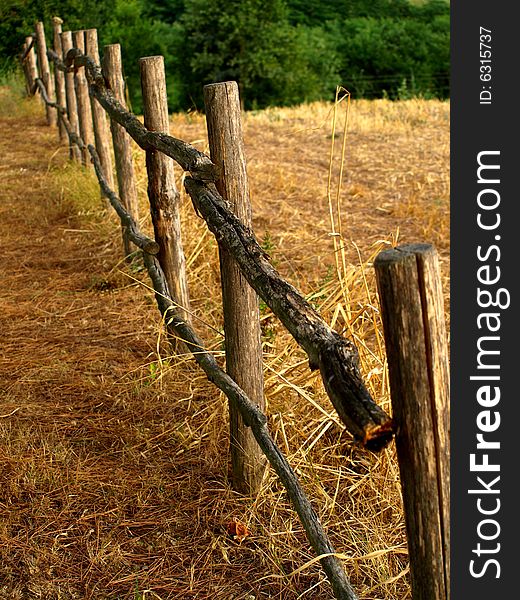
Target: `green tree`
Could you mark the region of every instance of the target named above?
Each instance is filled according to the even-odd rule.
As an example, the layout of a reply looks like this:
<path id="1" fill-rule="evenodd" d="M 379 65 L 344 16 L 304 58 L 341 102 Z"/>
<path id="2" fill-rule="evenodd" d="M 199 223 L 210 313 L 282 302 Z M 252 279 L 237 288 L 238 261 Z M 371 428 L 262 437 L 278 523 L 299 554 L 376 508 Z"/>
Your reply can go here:
<path id="1" fill-rule="evenodd" d="M 392 98 L 398 98 L 404 95 L 446 96 L 448 92 L 449 68 L 449 19 L 445 16 L 437 16 L 430 22 L 410 18 L 402 19 L 382 18 L 384 19 L 366 18 L 349 19 L 331 29 L 336 39 L 343 61 L 341 68 L 342 82 L 357 97 L 379 97 L 386 95 Z"/>
<path id="2" fill-rule="evenodd" d="M 172 107 L 178 106 L 178 102 L 174 95 L 175 87 L 170 76 L 173 70 L 172 55 L 173 32 L 171 26 L 161 21 L 146 16 L 145 4 L 144 0 L 115 0 L 115 6 L 110 19 L 105 25 L 101 27 L 99 33 L 101 46 L 118 42 L 121 46 L 123 68 L 132 110 L 137 113 L 142 112 L 142 102 L 140 80 L 139 59 L 146 56 L 161 55 L 165 57 L 165 67 L 168 75 L 167 82 L 169 97 L 169 102 Z"/>
<path id="3" fill-rule="evenodd" d="M 302 41 L 298 31 L 289 24 L 287 8 L 283 0 L 186 0 L 184 14 L 176 25 L 176 54 L 179 58 L 179 68 L 183 68 L 183 103 L 202 108 L 202 86 L 207 83 L 232 79 L 238 81 L 242 99 L 246 107 L 261 107 L 271 103 L 280 104 L 301 100 L 306 72 L 297 73 L 297 68 L 303 68 L 301 49 Z"/>
<path id="4" fill-rule="evenodd" d="M 149 0 L 146 4 L 145 12 L 147 16 L 160 21 L 171 24 L 178 20 L 183 15 L 185 0 Z"/>
<path id="5" fill-rule="evenodd" d="M 64 20 L 67 28 L 72 30 L 83 28 L 99 28 L 108 21 L 115 5 L 115 0 L 0 0 L 0 56 L 5 59 L 12 59 L 19 54 L 26 36 L 34 31 L 34 25 L 36 21 L 43 21 L 46 29 L 48 40 L 52 31 L 52 16 L 59 16 Z M 10 60 L 10 65 L 14 66 L 14 62 Z"/>

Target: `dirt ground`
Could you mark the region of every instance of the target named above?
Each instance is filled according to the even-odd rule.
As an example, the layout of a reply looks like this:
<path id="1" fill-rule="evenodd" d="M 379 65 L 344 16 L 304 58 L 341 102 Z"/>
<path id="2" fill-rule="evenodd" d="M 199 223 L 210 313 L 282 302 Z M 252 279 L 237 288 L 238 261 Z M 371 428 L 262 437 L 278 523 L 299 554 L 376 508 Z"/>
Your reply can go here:
<path id="1" fill-rule="evenodd" d="M 122 263 L 118 225 L 105 211 L 92 175 L 68 162 L 68 150 L 57 143 L 57 134 L 46 126 L 42 109 L 32 104 L 10 117 L 0 110 L 0 237 L 2 244 L 0 303 L 0 600 L 145 599 L 331 599 L 330 588 L 316 563 L 293 573 L 315 557 L 278 481 L 267 473 L 261 493 L 251 500 L 233 492 L 228 474 L 226 406 L 224 401 L 189 358 L 171 356 L 163 340 L 161 322 L 140 264 Z M 374 456 L 354 447 L 331 411 L 315 377 L 308 375 L 300 354 L 291 347 L 267 311 L 262 312 L 270 423 L 276 438 L 301 477 L 338 551 L 344 554 L 346 571 L 363 600 L 410 598 L 406 542 L 394 447 Z M 369 265 L 374 249 L 396 241 L 433 241 L 439 249 L 447 297 L 448 267 L 448 108 L 441 103 L 389 111 L 386 119 L 377 117 L 385 107 L 360 103 L 352 116 L 340 210 L 349 263 Z M 327 180 L 330 161 L 330 107 L 314 106 L 298 113 L 285 108 L 247 116 L 244 127 L 257 235 L 284 276 L 317 299 L 328 318 L 346 319 L 339 308 L 331 273 L 336 265 L 330 231 Z M 183 216 L 192 303 L 210 347 L 221 353 L 221 341 L 211 328 L 221 330 L 216 247 L 185 197 Z M 172 132 L 206 149 L 203 117 L 185 114 L 172 119 Z M 371 369 L 378 400 L 389 409 L 388 386 L 383 377 L 384 358 Z M 246 523 L 252 534 L 240 542 L 229 537 L 225 527 L 234 517 Z M 341 124 L 331 174 L 336 182 L 341 162 Z M 143 203 L 146 183 L 141 157 L 136 169 Z M 142 226 L 149 229 L 147 210 L 143 209 Z"/>

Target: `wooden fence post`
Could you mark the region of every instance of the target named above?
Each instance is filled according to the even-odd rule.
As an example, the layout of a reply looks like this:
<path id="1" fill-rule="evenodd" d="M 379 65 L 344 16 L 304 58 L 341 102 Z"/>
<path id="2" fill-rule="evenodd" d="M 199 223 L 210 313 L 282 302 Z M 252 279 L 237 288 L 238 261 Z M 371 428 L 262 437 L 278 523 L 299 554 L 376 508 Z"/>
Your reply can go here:
<path id="1" fill-rule="evenodd" d="M 65 74 L 65 84 L 67 111 L 68 118 L 72 132 L 79 135 L 79 121 L 78 116 L 76 94 L 74 82 L 74 72 L 69 72 Z M 61 34 L 62 51 L 64 56 L 73 47 L 72 40 L 72 35 L 71 31 L 66 31 Z M 78 162 L 81 162 L 81 152 L 77 145 L 69 141 L 69 154 L 70 158 Z"/>
<path id="2" fill-rule="evenodd" d="M 80 135 L 86 147 L 82 151 L 82 164 L 86 167 L 92 167 L 90 160 L 90 156 L 87 148 L 88 144 L 93 144 L 94 138 L 92 120 L 92 114 L 90 102 L 88 84 L 85 73 L 85 67 L 80 67 L 75 69 L 75 85 L 79 122 L 79 127 Z M 84 30 L 73 31 L 73 41 L 74 47 L 85 53 L 85 35 Z"/>
<path id="3" fill-rule="evenodd" d="M 123 127 L 111 119 L 111 127 L 118 184 L 119 196 L 124 206 L 131 216 L 138 222 L 138 199 L 134 171 L 130 138 Z M 121 50 L 119 44 L 112 44 L 104 47 L 103 66 L 103 73 L 116 99 L 126 108 L 123 77 L 122 72 Z M 125 255 L 128 256 L 132 251 L 132 247 L 126 235 L 126 229 L 123 227 L 123 238 Z"/>
<path id="4" fill-rule="evenodd" d="M 23 63 L 23 67 L 26 78 L 27 94 L 31 95 L 33 91 L 36 79 L 38 75 L 35 52 L 33 47 L 27 52 L 27 50 L 33 43 L 33 36 L 29 36 L 25 38 L 25 42 L 23 48 L 24 54 L 26 53 Z"/>
<path id="5" fill-rule="evenodd" d="M 413 596 L 414 600 L 446 600 L 449 596 L 450 574 L 449 507 L 449 372 L 443 301 L 437 254 L 433 246 L 425 244 L 412 244 L 381 252 L 374 262 L 381 306 L 388 363 L 394 419 L 396 424 L 396 444 L 402 485 L 408 540 Z"/>
<path id="6" fill-rule="evenodd" d="M 186 276 L 185 258 L 182 245 L 180 215 L 180 195 L 176 188 L 173 159 L 155 150 L 149 150 L 145 152 L 148 178 L 148 194 L 156 241 L 160 248 L 158 258 L 165 275 L 172 298 L 181 306 L 180 313 L 187 323 L 191 323 L 189 294 Z M 169 122 L 164 61 L 163 56 L 154 56 L 139 59 L 143 102 L 144 125 L 149 130 L 169 134 Z"/>
<path id="7" fill-rule="evenodd" d="M 55 96 L 54 83 L 51 76 L 49 63 L 47 55 L 47 49 L 43 22 L 37 22 L 35 26 L 37 51 L 40 74 L 46 90 L 49 100 L 53 101 Z M 46 116 L 48 125 L 53 126 L 57 126 L 57 116 L 56 109 L 47 105 L 46 106 Z"/>
<path id="8" fill-rule="evenodd" d="M 90 97 L 94 129 L 95 144 L 97 153 L 98 153 L 105 178 L 110 188 L 114 189 L 113 167 L 111 153 L 111 148 L 107 118 L 104 110 L 94 96 Z M 100 61 L 99 55 L 97 29 L 89 29 L 85 31 L 85 49 L 87 54 L 99 65 Z"/>
<path id="9" fill-rule="evenodd" d="M 56 97 L 56 101 L 59 106 L 64 109 L 66 108 L 65 75 L 60 69 L 54 68 Z M 63 60 L 63 56 L 61 40 L 62 25 L 63 21 L 58 17 L 53 17 L 53 47 L 60 60 Z M 68 136 L 64 125 L 61 119 L 58 119 L 59 135 L 60 141 L 64 142 L 68 141 Z"/>
<path id="10" fill-rule="evenodd" d="M 263 382 L 262 351 L 258 299 L 231 256 L 221 246 L 219 250 L 221 271 L 227 372 L 261 409 L 265 410 Z M 222 196 L 229 201 L 233 211 L 247 226 L 251 226 L 251 210 L 241 123 L 239 91 L 236 81 L 205 85 L 204 96 L 211 158 L 222 174 L 216 185 Z M 250 430 L 245 425 L 237 410 L 230 405 L 230 434 L 233 483 L 238 491 L 253 494 L 259 490 L 265 469 L 265 460 Z"/>

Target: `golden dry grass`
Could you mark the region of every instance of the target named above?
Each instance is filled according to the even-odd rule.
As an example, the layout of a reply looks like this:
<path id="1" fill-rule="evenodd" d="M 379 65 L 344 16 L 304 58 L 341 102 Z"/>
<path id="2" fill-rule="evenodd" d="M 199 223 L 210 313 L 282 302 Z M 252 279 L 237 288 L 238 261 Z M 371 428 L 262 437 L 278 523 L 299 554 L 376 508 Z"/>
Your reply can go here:
<path id="1" fill-rule="evenodd" d="M 122 264 L 116 219 L 104 212 L 93 176 L 67 162 L 67 152 L 45 126 L 40 107 L 32 108 L 9 118 L 1 110 L 2 184 L 5 191 L 1 221 L 4 256 L 0 299 L 3 340 L 0 362 L 0 599 L 210 599 L 324 599 L 333 597 L 318 564 L 306 564 L 315 557 L 280 484 L 269 472 L 257 497 L 250 500 L 233 493 L 228 476 L 226 404 L 189 359 L 169 355 L 152 295 L 138 263 Z M 336 262 L 330 224 L 327 185 L 331 146 L 331 105 L 320 104 L 246 114 L 244 124 L 256 233 L 282 274 L 299 287 L 337 329 L 353 336 L 359 346 L 366 380 L 375 399 L 390 411 L 382 334 L 371 263 L 379 249 L 395 241 L 433 241 L 439 249 L 446 292 L 448 279 L 448 104 L 413 100 L 404 102 L 356 101 L 351 104 L 339 215 L 335 212 L 344 103 L 338 109 L 330 191 L 336 222 L 341 218 L 346 263 Z M 343 430 L 315 374 L 309 373 L 303 353 L 262 305 L 265 374 L 270 428 L 301 480 L 344 563 L 347 572 L 362 600 L 410 598 L 405 532 L 394 445 L 377 455 L 360 450 Z M 191 295 L 199 332 L 218 354 L 222 348 L 217 247 L 184 195 L 183 227 Z M 207 150 L 203 116 L 192 114 L 172 117 L 172 133 Z M 144 229 L 150 229 L 145 200 L 146 181 L 142 153 L 135 149 Z M 252 534 L 240 543 L 227 536 L 226 526 L 234 517 L 246 524 Z"/>

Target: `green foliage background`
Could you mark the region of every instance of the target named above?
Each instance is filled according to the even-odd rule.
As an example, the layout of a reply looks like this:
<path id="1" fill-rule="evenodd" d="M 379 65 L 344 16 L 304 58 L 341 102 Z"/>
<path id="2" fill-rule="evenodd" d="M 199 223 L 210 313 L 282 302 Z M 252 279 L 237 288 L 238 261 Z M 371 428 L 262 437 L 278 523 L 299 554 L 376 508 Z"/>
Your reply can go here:
<path id="1" fill-rule="evenodd" d="M 51 16 L 58 15 L 64 20 L 63 29 L 97 28 L 101 44 L 121 43 L 124 67 L 134 111 L 141 112 L 138 58 L 162 53 L 166 59 L 170 110 L 203 109 L 202 88 L 205 83 L 234 79 L 238 81 L 245 108 L 260 108 L 270 105 L 285 105 L 321 99 L 332 99 L 337 85 L 343 85 L 356 97 L 388 97 L 394 99 L 416 96 L 446 98 L 449 94 L 449 3 L 444 0 L 251 0 L 0 0 L 0 70 L 12 69 L 25 37 L 33 31 L 35 20 L 43 20 L 50 40 Z"/>

